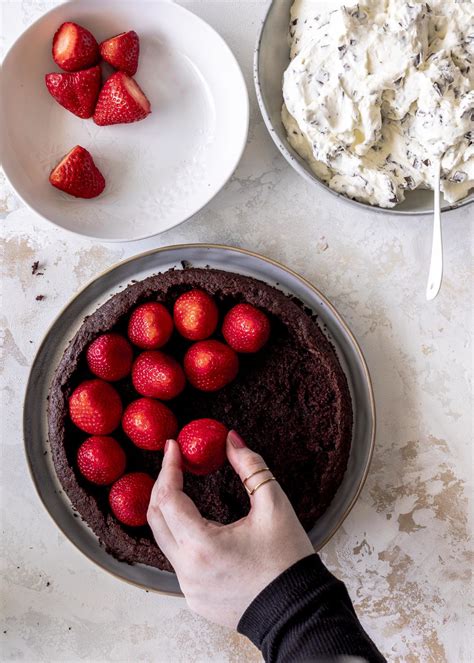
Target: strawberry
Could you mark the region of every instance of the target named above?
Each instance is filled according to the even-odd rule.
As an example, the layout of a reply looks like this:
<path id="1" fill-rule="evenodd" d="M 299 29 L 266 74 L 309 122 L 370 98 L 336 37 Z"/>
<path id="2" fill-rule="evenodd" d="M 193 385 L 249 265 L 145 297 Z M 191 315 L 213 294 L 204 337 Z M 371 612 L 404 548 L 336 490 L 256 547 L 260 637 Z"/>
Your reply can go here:
<path id="1" fill-rule="evenodd" d="M 133 352 L 130 344 L 122 335 L 115 333 L 107 333 L 96 338 L 88 347 L 86 355 L 88 365 L 91 372 L 98 377 L 104 380 L 113 382 L 122 379 L 130 373 L 133 359 Z"/>
<path id="2" fill-rule="evenodd" d="M 207 418 L 192 421 L 184 427 L 180 432 L 177 440 L 180 447 L 183 458 L 185 469 L 197 475 L 203 475 L 208 474 L 218 469 L 224 464 L 226 457 L 226 441 L 228 430 L 223 424 L 216 420 Z"/>
<path id="3" fill-rule="evenodd" d="M 131 31 L 122 33 L 102 42 L 99 46 L 101 57 L 116 69 L 125 72 L 132 77 L 136 72 L 138 67 L 139 53 L 139 37 L 135 31 Z"/>
<path id="4" fill-rule="evenodd" d="M 162 304 L 155 302 L 150 302 L 138 306 L 133 312 L 130 318 L 128 326 L 128 335 L 130 340 L 137 346 L 144 349 L 151 350 L 157 349 L 165 345 L 171 337 L 173 330 L 173 321 L 171 316 L 167 309 Z"/>
<path id="5" fill-rule="evenodd" d="M 151 111 L 150 103 L 137 83 L 129 76 L 123 72 L 116 72 L 107 79 L 99 95 L 93 119 L 96 124 L 101 126 L 125 123 L 131 123 L 144 119 Z"/>
<path id="6" fill-rule="evenodd" d="M 98 379 L 84 381 L 76 388 L 69 399 L 69 412 L 72 422 L 80 429 L 92 435 L 107 435 L 117 428 L 121 420 L 122 404 L 118 392 L 108 383 Z"/>
<path id="7" fill-rule="evenodd" d="M 195 289 L 185 293 L 176 300 L 174 307 L 174 320 L 177 331 L 184 337 L 190 340 L 202 340 L 211 336 L 217 327 L 218 319 L 218 310 L 215 302 L 205 291 Z"/>
<path id="8" fill-rule="evenodd" d="M 122 420 L 122 426 L 125 433 L 137 447 L 151 451 L 162 450 L 167 439 L 174 438 L 178 430 L 178 426 L 176 418 L 172 411 L 164 404 L 156 400 L 149 398 L 141 398 L 129 404 L 124 413 Z"/>
<path id="9" fill-rule="evenodd" d="M 59 67 L 66 71 L 72 72 L 89 67 L 97 63 L 100 56 L 98 44 L 94 37 L 87 29 L 73 22 L 64 22 L 56 32 L 53 39 L 52 54 L 54 60 Z"/>
<path id="10" fill-rule="evenodd" d="M 59 104 L 74 114 L 81 118 L 90 118 L 93 114 L 99 93 L 101 81 L 101 71 L 98 65 L 82 71 L 67 73 L 60 73 L 54 72 L 45 75 L 45 80 L 46 86 L 49 92 Z"/>
<path id="11" fill-rule="evenodd" d="M 105 436 L 94 436 L 89 438 L 79 447 L 77 455 L 77 463 L 80 472 L 88 481 L 98 485 L 107 485 L 112 483 L 118 479 L 125 471 L 126 463 L 126 457 L 122 448 L 114 438 Z"/>
<path id="12" fill-rule="evenodd" d="M 222 332 L 225 339 L 231 348 L 238 352 L 245 353 L 254 353 L 259 351 L 267 342 L 270 334 L 270 323 L 268 317 L 261 311 L 255 307 L 249 304 L 243 303 L 233 307 L 225 316 L 222 328 Z"/>
<path id="13" fill-rule="evenodd" d="M 124 524 L 133 527 L 144 526 L 147 522 L 147 512 L 154 481 L 150 475 L 142 472 L 133 472 L 125 475 L 113 484 L 109 494 L 109 503 L 113 513 L 118 520 Z"/>
<path id="14" fill-rule="evenodd" d="M 219 341 L 213 340 L 207 340 L 198 342 L 191 346 L 187 352 L 184 359 L 184 367 L 186 375 L 190 383 L 196 388 L 207 392 L 216 391 L 222 388 L 232 381 L 237 375 L 239 367 L 239 361 L 236 353 L 230 347 Z"/>
<path id="15" fill-rule="evenodd" d="M 172 357 L 167 355 L 160 351 L 147 351 L 140 354 L 135 361 L 132 368 L 132 381 L 136 391 L 140 394 L 147 397 L 157 398 L 163 400 L 169 400 L 180 394 L 183 390 L 186 382 L 184 373 L 179 363 Z"/>
<path id="16" fill-rule="evenodd" d="M 49 178 L 50 183 L 57 188 L 73 196 L 80 198 L 93 198 L 101 194 L 105 187 L 105 180 L 103 176 L 96 166 L 90 153 L 84 148 L 78 145 L 72 149 L 52 171 Z"/>

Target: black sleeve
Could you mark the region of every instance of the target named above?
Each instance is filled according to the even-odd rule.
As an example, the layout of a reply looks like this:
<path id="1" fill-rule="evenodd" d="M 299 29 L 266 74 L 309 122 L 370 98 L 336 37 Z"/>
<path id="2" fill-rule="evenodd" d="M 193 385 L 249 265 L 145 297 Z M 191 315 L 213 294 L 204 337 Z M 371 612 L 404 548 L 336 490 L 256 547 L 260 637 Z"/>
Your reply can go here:
<path id="1" fill-rule="evenodd" d="M 365 632 L 357 617 L 344 584 L 333 576 L 322 563 L 318 555 L 313 554 L 297 562 L 268 585 L 253 601 L 242 616 L 238 625 L 238 631 L 249 638 L 261 651 L 267 663 L 305 663 L 339 661 L 352 661 L 375 663 L 384 663 L 385 659 Z"/>

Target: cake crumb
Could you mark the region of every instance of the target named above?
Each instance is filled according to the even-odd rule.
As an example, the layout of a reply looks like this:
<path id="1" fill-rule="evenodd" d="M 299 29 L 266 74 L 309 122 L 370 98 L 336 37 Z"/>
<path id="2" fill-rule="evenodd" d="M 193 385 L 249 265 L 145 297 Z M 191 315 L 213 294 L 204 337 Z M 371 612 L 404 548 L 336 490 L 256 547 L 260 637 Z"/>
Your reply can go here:
<path id="1" fill-rule="evenodd" d="M 41 294 L 39 295 L 37 295 L 36 298 L 37 301 L 43 301 L 45 298 L 45 296 Z"/>
<path id="2" fill-rule="evenodd" d="M 31 267 L 31 271 L 32 275 L 35 275 L 37 273 L 39 266 L 39 262 L 38 260 L 34 262 Z"/>

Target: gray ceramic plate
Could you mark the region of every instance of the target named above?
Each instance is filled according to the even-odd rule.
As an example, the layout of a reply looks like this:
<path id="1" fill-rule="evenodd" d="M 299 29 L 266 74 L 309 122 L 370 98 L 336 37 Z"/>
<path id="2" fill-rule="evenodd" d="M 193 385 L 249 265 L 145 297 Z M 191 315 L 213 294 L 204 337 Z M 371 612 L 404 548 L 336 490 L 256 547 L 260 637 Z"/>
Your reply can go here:
<path id="1" fill-rule="evenodd" d="M 262 256 L 238 249 L 223 246 L 198 244 L 174 246 L 154 250 L 137 256 L 119 264 L 96 278 L 77 294 L 54 321 L 39 349 L 32 367 L 27 387 L 24 408 L 24 438 L 26 452 L 34 484 L 45 507 L 65 536 L 95 563 L 119 578 L 149 589 L 176 594 L 181 592 L 174 574 L 143 565 L 130 565 L 116 560 L 101 547 L 97 538 L 74 512 L 56 477 L 47 439 L 47 398 L 53 373 L 69 341 L 74 335 L 85 317 L 134 279 L 141 280 L 154 273 L 164 271 L 172 267 L 181 268 L 181 261 L 188 261 L 192 266 L 201 267 L 209 266 L 258 278 L 296 296 L 318 315 L 319 320 L 336 349 L 350 386 L 354 411 L 354 432 L 348 468 L 342 484 L 328 510 L 316 523 L 310 535 L 316 549 L 321 548 L 337 530 L 353 506 L 365 481 L 373 451 L 375 432 L 375 415 L 373 394 L 368 370 L 356 340 L 335 309 L 315 287 L 298 275 L 285 267 Z"/>
<path id="2" fill-rule="evenodd" d="M 283 102 L 282 87 L 283 74 L 289 63 L 288 29 L 290 18 L 290 9 L 294 0 L 272 0 L 269 4 L 257 41 L 254 60 L 254 75 L 256 91 L 263 118 L 273 140 L 285 158 L 298 173 L 313 184 L 358 207 L 392 214 L 413 215 L 433 213 L 433 192 L 425 190 L 418 190 L 408 193 L 405 201 L 395 208 L 387 209 L 351 200 L 345 196 L 330 189 L 325 183 L 318 179 L 309 166 L 289 144 L 281 118 L 281 111 Z M 456 204 L 450 204 L 442 201 L 442 210 L 446 211 L 458 208 L 474 202 L 474 192 Z"/>

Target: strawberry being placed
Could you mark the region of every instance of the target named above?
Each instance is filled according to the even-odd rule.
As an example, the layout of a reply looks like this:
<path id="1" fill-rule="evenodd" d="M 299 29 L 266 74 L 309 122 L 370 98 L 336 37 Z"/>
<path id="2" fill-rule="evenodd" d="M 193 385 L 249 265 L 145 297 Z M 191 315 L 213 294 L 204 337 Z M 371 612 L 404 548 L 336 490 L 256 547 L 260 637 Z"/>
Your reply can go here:
<path id="1" fill-rule="evenodd" d="M 217 326 L 218 320 L 218 308 L 212 297 L 202 290 L 195 289 L 185 293 L 176 300 L 174 307 L 174 320 L 177 331 L 184 337 L 190 340 L 202 340 L 207 338 L 212 335 Z"/>
<path id="2" fill-rule="evenodd" d="M 135 74 L 138 68 L 139 52 L 140 48 L 139 43 L 139 37 L 135 31 L 131 31 L 122 33 L 102 42 L 99 47 L 102 58 L 116 69 L 124 72 L 131 76 Z"/>
<path id="3" fill-rule="evenodd" d="M 186 380 L 183 370 L 178 362 L 172 357 L 160 351 L 147 351 L 140 354 L 135 361 L 132 368 L 132 380 L 135 390 L 141 395 L 162 400 L 169 400 L 174 398 L 180 394 L 184 389 Z"/>
<path id="4" fill-rule="evenodd" d="M 60 105 L 79 117 L 84 119 L 92 117 L 99 93 L 101 81 L 101 71 L 98 65 L 91 68 L 77 72 L 65 73 L 50 73 L 45 75 L 45 81 L 48 91 Z"/>
<path id="5" fill-rule="evenodd" d="M 77 455 L 77 461 L 78 467 L 82 475 L 89 481 L 98 485 L 107 485 L 113 483 L 124 473 L 126 465 L 126 457 L 122 448 L 114 438 L 105 436 L 94 436 L 87 439 L 79 448 Z"/>
<path id="6" fill-rule="evenodd" d="M 180 447 L 183 458 L 185 469 L 197 475 L 203 475 L 208 474 L 218 469 L 224 464 L 226 457 L 226 441 L 228 430 L 223 424 L 216 420 L 207 418 L 193 420 L 183 428 L 179 433 L 177 441 Z"/>
<path id="7" fill-rule="evenodd" d="M 99 95 L 93 119 L 96 124 L 101 126 L 125 123 L 131 123 L 144 119 L 151 111 L 150 103 L 134 79 L 123 72 L 116 72 L 106 81 Z"/>
<path id="8" fill-rule="evenodd" d="M 261 311 L 250 304 L 242 303 L 235 306 L 227 313 L 224 319 L 222 330 L 223 335 L 226 341 L 235 351 L 243 353 L 254 353 L 259 351 L 267 342 L 270 334 L 270 323 L 268 317 Z"/>
<path id="9" fill-rule="evenodd" d="M 122 335 L 115 333 L 107 333 L 98 337 L 89 345 L 86 355 L 88 365 L 91 372 L 98 377 L 111 382 L 122 379 L 130 373 L 133 359 L 133 352 L 130 344 Z"/>
<path id="10" fill-rule="evenodd" d="M 52 54 L 54 60 L 59 67 L 66 71 L 73 72 L 90 67 L 98 62 L 100 56 L 98 44 L 93 35 L 85 28 L 73 22 L 64 22 L 56 32 L 53 39 Z"/>
<path id="11" fill-rule="evenodd" d="M 122 412 L 122 404 L 118 392 L 110 384 L 99 379 L 94 379 L 82 382 L 74 391 L 69 399 L 69 412 L 72 422 L 80 429 L 91 435 L 107 435 L 117 428 L 120 423 Z"/>
<path id="12" fill-rule="evenodd" d="M 175 438 L 178 430 L 178 426 L 176 418 L 172 411 L 164 404 L 156 400 L 149 398 L 141 398 L 131 403 L 125 410 L 122 420 L 122 426 L 125 433 L 137 447 L 151 451 L 162 450 L 167 439 Z"/>
<path id="13" fill-rule="evenodd" d="M 133 472 L 125 475 L 113 484 L 109 494 L 109 503 L 113 513 L 118 520 L 124 524 L 133 527 L 144 526 L 147 522 L 147 512 L 154 481 L 150 475 L 142 472 Z"/>
<path id="14" fill-rule="evenodd" d="M 103 176 L 96 166 L 90 153 L 84 148 L 78 145 L 72 149 L 52 171 L 49 178 L 50 183 L 57 188 L 75 197 L 88 199 L 93 198 L 101 194 L 105 187 L 105 180 Z"/>
<path id="15" fill-rule="evenodd" d="M 129 338 L 133 344 L 143 349 L 150 350 L 158 349 L 167 343 L 171 336 L 173 331 L 173 321 L 171 316 L 167 309 L 162 304 L 155 302 L 150 302 L 138 306 L 133 312 L 130 318 L 128 326 L 128 334 Z"/>
<path id="16" fill-rule="evenodd" d="M 204 391 L 209 392 L 216 391 L 222 388 L 232 381 L 237 375 L 239 367 L 239 361 L 236 353 L 228 345 L 216 340 L 204 340 L 196 343 L 190 347 L 185 356 L 184 361 L 184 367 L 186 376 L 191 384 L 198 389 Z"/>

